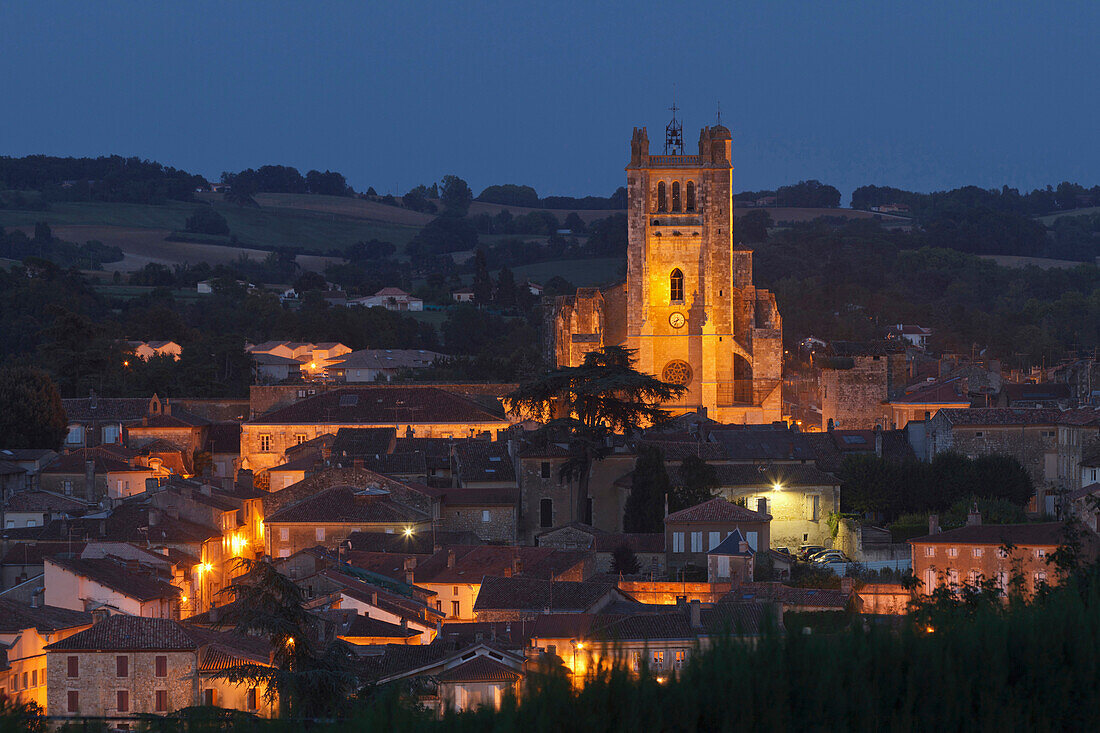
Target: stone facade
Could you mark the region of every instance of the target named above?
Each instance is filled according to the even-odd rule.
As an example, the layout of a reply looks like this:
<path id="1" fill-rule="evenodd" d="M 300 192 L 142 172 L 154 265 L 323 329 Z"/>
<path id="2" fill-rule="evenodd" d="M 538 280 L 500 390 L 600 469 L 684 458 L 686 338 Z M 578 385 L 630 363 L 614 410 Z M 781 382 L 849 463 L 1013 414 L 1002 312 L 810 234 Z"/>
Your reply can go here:
<path id="1" fill-rule="evenodd" d="M 197 657 L 194 651 L 103 652 L 59 651 L 47 653 L 48 683 L 48 708 L 52 716 L 110 716 L 168 712 L 196 704 L 198 698 Z M 167 658 L 166 676 L 156 677 L 156 659 L 159 655 Z M 156 690 L 167 692 L 167 710 L 156 710 Z M 127 657 L 127 677 L 119 677 L 116 657 Z M 118 691 L 128 692 L 128 711 L 118 710 Z M 70 678 L 68 657 L 77 657 L 78 675 Z M 78 711 L 69 710 L 69 692 L 77 693 Z"/>
<path id="2" fill-rule="evenodd" d="M 468 505 L 450 506 L 445 504 L 441 507 L 437 527 L 442 530 L 451 531 L 470 531 L 486 542 L 497 544 L 514 544 L 516 540 L 517 523 L 516 518 L 517 511 L 515 505 L 492 505 L 472 506 Z"/>
<path id="3" fill-rule="evenodd" d="M 613 533 L 622 532 L 623 509 L 630 490 L 616 482 L 632 470 L 637 457 L 631 453 L 616 453 L 592 465 L 588 488 L 591 505 L 591 516 L 577 516 L 576 481 L 568 481 L 560 479 L 560 470 L 566 458 L 557 451 L 549 451 L 550 455 L 540 455 L 538 451 L 530 451 L 520 455 L 517 475 L 520 491 L 520 511 L 518 521 L 518 541 L 525 544 L 533 544 L 535 536 L 549 529 L 578 521 L 590 524 L 600 530 Z M 549 501 L 549 514 L 544 516 L 543 501 Z"/>
<path id="4" fill-rule="evenodd" d="M 929 459 L 942 452 L 952 451 L 974 458 L 984 455 L 1007 455 L 1016 458 L 1028 472 L 1036 489 L 1040 490 L 1058 481 L 1058 448 L 1057 411 L 1045 410 L 1025 410 L 1015 411 L 1010 408 L 991 408 L 983 410 L 941 410 L 931 419 L 928 429 Z M 965 414 L 973 411 L 975 418 L 953 419 L 952 414 Z M 1005 413 L 1018 413 L 1011 422 L 1005 423 L 1001 418 Z M 997 422 L 985 417 L 992 416 Z"/>
<path id="5" fill-rule="evenodd" d="M 833 427 L 847 429 L 893 428 L 896 421 L 891 407 L 885 403 L 904 390 L 907 373 L 905 352 L 853 354 L 836 359 L 821 369 L 820 383 L 821 387 L 822 427 L 827 428 L 831 422 Z"/>
<path id="6" fill-rule="evenodd" d="M 706 409 L 709 416 L 722 422 L 767 423 L 782 418 L 782 323 L 773 293 L 754 287 L 751 250 L 734 246 L 733 229 L 731 135 L 721 125 L 701 130 L 698 155 L 650 155 L 646 128 L 634 129 L 627 175 L 629 240 L 626 284 L 604 289 L 582 288 L 573 296 L 560 297 L 548 304 L 547 357 L 558 366 L 579 365 L 586 352 L 621 343 L 635 350 L 639 370 L 688 387 L 684 395 L 665 407 L 678 413 Z"/>

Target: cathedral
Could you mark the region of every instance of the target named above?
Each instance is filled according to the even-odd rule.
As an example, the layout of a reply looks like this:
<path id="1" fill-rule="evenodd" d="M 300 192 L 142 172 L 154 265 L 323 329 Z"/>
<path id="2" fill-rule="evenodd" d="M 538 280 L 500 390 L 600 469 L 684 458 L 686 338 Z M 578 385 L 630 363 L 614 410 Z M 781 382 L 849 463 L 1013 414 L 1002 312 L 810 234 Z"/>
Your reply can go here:
<path id="1" fill-rule="evenodd" d="M 697 410 L 723 423 L 765 423 L 782 419 L 782 324 L 773 293 L 754 287 L 752 250 L 734 244 L 732 189 L 731 134 L 722 124 L 701 129 L 697 155 L 683 155 L 682 125 L 674 118 L 666 129 L 664 155 L 650 155 L 647 128 L 634 128 L 627 174 L 628 208 L 628 253 L 626 282 L 603 288 L 580 288 L 575 295 L 556 297 L 547 309 L 547 358 L 556 366 L 579 366 L 587 352 L 619 343 L 635 350 L 639 370 L 687 387 L 681 398 L 663 406 L 675 414 Z"/>

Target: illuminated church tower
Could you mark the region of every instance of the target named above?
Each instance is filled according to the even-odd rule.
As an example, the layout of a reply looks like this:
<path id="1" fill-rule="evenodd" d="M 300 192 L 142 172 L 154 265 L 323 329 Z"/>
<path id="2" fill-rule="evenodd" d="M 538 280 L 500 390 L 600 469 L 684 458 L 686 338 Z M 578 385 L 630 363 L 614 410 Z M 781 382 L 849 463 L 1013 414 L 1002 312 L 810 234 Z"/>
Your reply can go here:
<path id="1" fill-rule="evenodd" d="M 681 128 L 674 112 L 666 133 L 664 154 L 651 156 L 646 128 L 634 128 L 627 177 L 629 238 L 626 283 L 603 289 L 580 289 L 576 295 L 558 299 L 553 308 L 550 358 L 559 365 L 578 364 L 586 351 L 608 344 L 624 343 L 637 352 L 638 368 L 668 381 L 687 385 L 687 392 L 667 408 L 676 413 L 705 408 L 708 416 L 725 423 L 760 423 L 782 419 L 782 329 L 774 295 L 753 285 L 752 250 L 734 246 L 732 191 L 731 134 L 721 125 L 701 129 L 697 155 L 684 155 Z"/>

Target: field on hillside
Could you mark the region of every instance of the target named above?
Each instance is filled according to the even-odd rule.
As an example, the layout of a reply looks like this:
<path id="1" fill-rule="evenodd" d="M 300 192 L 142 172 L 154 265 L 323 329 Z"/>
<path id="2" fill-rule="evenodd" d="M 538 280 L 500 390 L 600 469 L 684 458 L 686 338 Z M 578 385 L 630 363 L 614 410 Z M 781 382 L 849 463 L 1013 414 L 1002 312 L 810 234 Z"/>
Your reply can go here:
<path id="1" fill-rule="evenodd" d="M 1056 220 L 1063 217 L 1082 216 L 1100 214 L 1100 207 L 1089 207 L 1087 208 L 1081 208 L 1049 215 L 1037 218 L 1037 220 L 1043 223 L 1044 225 L 1049 226 Z"/>
<path id="2" fill-rule="evenodd" d="M 757 210 L 766 211 L 775 223 L 808 221 L 821 217 L 840 217 L 850 219 L 859 219 L 880 218 L 884 226 L 899 225 L 906 225 L 911 223 L 911 218 L 847 208 L 810 208 L 738 207 L 733 210 L 735 218 Z"/>
<path id="3" fill-rule="evenodd" d="M 1034 266 L 1044 270 L 1057 268 L 1062 269 L 1070 269 L 1087 263 L 1079 261 L 1066 260 L 1019 256 L 993 255 L 977 255 L 981 258 L 991 260 L 1004 267 L 1015 268 L 1022 268 L 1030 266 Z"/>
<path id="4" fill-rule="evenodd" d="M 512 268 L 517 281 L 527 279 L 544 285 L 547 281 L 558 275 L 578 287 L 584 287 L 606 285 L 625 278 L 626 259 L 622 258 L 596 258 L 573 260 L 551 261 L 519 266 Z"/>
<path id="5" fill-rule="evenodd" d="M 406 226 L 420 227 L 432 220 L 435 215 L 422 213 L 399 207 L 351 197 L 328 196 L 305 194 L 260 193 L 253 198 L 265 209 L 305 211 Z M 195 194 L 198 199 L 218 204 L 223 201 L 222 194 L 214 193 Z"/>

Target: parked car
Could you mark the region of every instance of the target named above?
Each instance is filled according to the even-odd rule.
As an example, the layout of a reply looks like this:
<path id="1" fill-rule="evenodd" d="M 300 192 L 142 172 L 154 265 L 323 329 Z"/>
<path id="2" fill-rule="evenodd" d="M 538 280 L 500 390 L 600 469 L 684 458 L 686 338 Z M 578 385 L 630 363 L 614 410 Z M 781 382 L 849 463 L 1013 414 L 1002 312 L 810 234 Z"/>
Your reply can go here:
<path id="1" fill-rule="evenodd" d="M 801 559 L 808 559 L 810 555 L 829 549 L 822 546 L 812 545 L 802 545 L 799 550 L 798 557 Z"/>
<path id="2" fill-rule="evenodd" d="M 844 553 L 838 550 L 831 550 L 826 552 L 815 555 L 812 562 L 820 564 L 839 562 L 847 563 L 851 561 Z"/>

